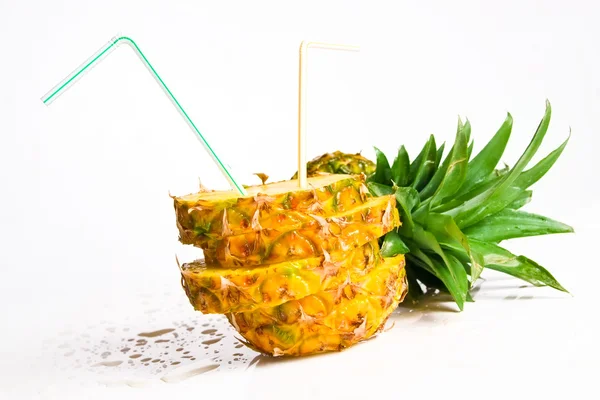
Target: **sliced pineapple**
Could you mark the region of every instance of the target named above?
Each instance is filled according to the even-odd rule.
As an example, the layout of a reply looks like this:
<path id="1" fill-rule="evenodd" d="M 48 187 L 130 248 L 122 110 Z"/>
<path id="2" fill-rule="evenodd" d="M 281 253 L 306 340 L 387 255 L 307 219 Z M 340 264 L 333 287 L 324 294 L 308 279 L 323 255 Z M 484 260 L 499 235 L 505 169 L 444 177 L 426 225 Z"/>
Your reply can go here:
<path id="1" fill-rule="evenodd" d="M 290 229 L 297 228 L 312 219 L 309 214 L 326 217 L 349 210 L 364 202 L 371 197 L 364 183 L 364 176 L 334 175 L 308 178 L 309 189 L 299 190 L 297 180 L 247 187 L 248 196 L 242 197 L 231 191 L 209 191 L 173 198 L 181 242 L 185 244 L 196 244 L 204 240 L 253 232 L 262 229 Z"/>
<path id="2" fill-rule="evenodd" d="M 273 307 L 293 299 L 299 299 L 326 289 L 339 286 L 350 275 L 353 280 L 365 275 L 376 263 L 379 257 L 379 243 L 375 240 L 350 252 L 307 258 L 299 260 L 250 268 L 210 268 L 202 260 L 182 265 L 181 269 L 183 286 L 190 301 L 196 310 L 206 313 L 223 313 L 248 311 L 261 307 Z"/>
<path id="3" fill-rule="evenodd" d="M 352 210 L 337 214 L 333 217 L 325 218 L 313 215 L 312 221 L 306 223 L 299 229 L 290 230 L 282 229 L 264 229 L 244 235 L 229 236 L 196 242 L 203 250 L 207 264 L 211 266 L 232 267 L 244 267 L 298 260 L 322 255 L 326 252 L 330 253 L 350 251 L 380 237 L 400 225 L 398 212 L 395 206 L 395 197 L 392 195 L 373 198 Z"/>
<path id="4" fill-rule="evenodd" d="M 229 321 L 247 341 L 249 346 L 263 353 L 278 356 L 282 355 L 295 356 L 331 351 L 338 351 L 370 337 L 382 329 L 386 320 L 406 294 L 407 288 L 404 255 L 384 259 L 367 274 L 357 279 L 348 278 L 339 286 L 296 300 L 289 301 L 276 307 L 259 308 L 253 311 L 227 314 Z"/>

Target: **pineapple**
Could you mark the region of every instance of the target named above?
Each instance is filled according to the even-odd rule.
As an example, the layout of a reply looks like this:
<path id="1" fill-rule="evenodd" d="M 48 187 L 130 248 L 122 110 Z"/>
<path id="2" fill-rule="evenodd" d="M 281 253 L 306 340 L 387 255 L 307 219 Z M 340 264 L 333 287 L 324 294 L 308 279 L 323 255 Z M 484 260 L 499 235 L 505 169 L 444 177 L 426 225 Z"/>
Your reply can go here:
<path id="1" fill-rule="evenodd" d="M 531 198 L 530 187 L 550 169 L 562 152 L 567 141 L 532 167 L 526 168 L 546 135 L 552 109 L 547 102 L 546 112 L 531 142 L 514 167 L 497 168 L 513 127 L 510 113 L 492 140 L 472 159 L 471 123 L 459 121 L 454 145 L 444 158 L 444 144 L 438 147 L 432 135 L 412 163 L 403 145 L 391 166 L 384 154 L 376 148 L 376 165 L 359 155 L 337 152 L 320 157 L 309 163 L 311 190 L 296 190 L 297 180 L 249 187 L 249 196 L 238 198 L 231 192 L 206 192 L 174 198 L 181 243 L 202 247 L 206 260 L 183 265 L 181 269 L 182 284 L 192 305 L 203 313 L 223 313 L 253 349 L 271 355 L 299 356 L 344 349 L 379 332 L 392 311 L 407 294 L 415 298 L 422 294 L 422 286 L 448 291 L 462 311 L 465 302 L 472 301 L 470 291 L 485 267 L 500 271 L 537 285 L 544 285 L 566 291 L 546 269 L 524 256 L 517 256 L 500 246 L 501 241 L 520 237 L 573 231 L 569 225 L 520 210 Z"/>
<path id="2" fill-rule="evenodd" d="M 351 279 L 349 274 L 344 284 L 298 299 L 289 301 L 275 307 L 262 307 L 252 311 L 227 314 L 229 321 L 247 341 L 249 346 L 260 352 L 280 356 L 295 356 L 332 351 L 340 351 L 358 342 L 369 338 L 381 330 L 389 316 L 406 294 L 407 286 L 403 254 L 390 258 L 379 258 L 378 265 L 365 275 L 356 279 Z"/>
<path id="3" fill-rule="evenodd" d="M 203 313 L 220 313 L 229 315 L 232 321 L 243 313 L 267 312 L 278 307 L 285 308 L 297 302 L 309 302 L 313 299 L 322 299 L 327 315 L 316 314 L 308 308 L 316 320 L 331 325 L 338 319 L 344 332 L 325 326 L 317 329 L 319 336 L 338 343 L 311 349 L 307 346 L 315 344 L 314 331 L 301 326 L 295 351 L 283 345 L 276 349 L 265 347 L 252 334 L 263 328 L 245 323 L 245 334 L 250 345 L 272 355 L 288 354 L 298 355 L 343 348 L 372 335 L 380 328 L 405 291 L 404 257 L 401 255 L 384 264 L 377 239 L 401 225 L 394 195 L 372 197 L 365 184 L 365 176 L 328 175 L 309 178 L 310 190 L 297 190 L 297 181 L 282 182 L 248 188 L 249 195 L 238 199 L 232 192 L 205 192 L 174 198 L 180 242 L 202 248 L 205 260 L 182 265 L 182 285 L 191 304 Z"/>
<path id="4" fill-rule="evenodd" d="M 309 177 L 314 176 L 318 176 L 324 173 L 344 174 L 355 175 L 365 174 L 368 177 L 372 175 L 376 169 L 376 164 L 359 153 L 353 154 L 347 154 L 339 151 L 334 151 L 336 152 L 324 154 L 314 159 L 307 164 L 307 174 Z M 297 173 L 291 178 L 293 179 L 297 179 Z"/>
<path id="5" fill-rule="evenodd" d="M 253 268 L 210 268 L 203 260 L 181 265 L 182 282 L 187 295 L 195 309 L 205 313 L 224 313 L 250 311 L 260 307 L 275 307 L 289 300 L 300 299 L 324 290 L 337 287 L 350 275 L 352 282 L 369 272 L 375 265 L 379 257 L 379 243 L 375 240 L 349 252 L 331 255 L 326 253 L 322 256 L 305 258 L 298 260 L 260 266 Z"/>
<path id="6" fill-rule="evenodd" d="M 308 178 L 309 190 L 297 190 L 297 181 L 288 181 L 248 187 L 248 197 L 236 197 L 235 193 L 228 191 L 202 192 L 179 197 L 173 197 L 177 224 L 180 234 L 180 239 L 183 244 L 197 244 L 213 239 L 251 233 L 261 229 L 286 230 L 296 229 L 314 219 L 312 215 L 326 217 L 349 210 L 367 201 L 370 195 L 365 185 L 365 180 L 363 176 L 331 175 Z"/>
<path id="7" fill-rule="evenodd" d="M 384 235 L 400 225 L 394 196 L 381 196 L 373 199 L 352 210 L 327 218 L 315 216 L 299 229 L 289 230 L 262 229 L 244 235 L 228 236 L 197 243 L 203 250 L 206 261 L 209 265 L 226 267 L 239 266 L 255 266 L 296 260 L 321 255 L 325 252 L 344 252 L 363 245 Z"/>
<path id="8" fill-rule="evenodd" d="M 450 292 L 461 311 L 465 302 L 471 301 L 470 290 L 485 267 L 514 276 L 537 286 L 549 286 L 562 291 L 567 291 L 546 269 L 527 257 L 515 255 L 499 245 L 502 241 L 527 236 L 573 232 L 572 227 L 546 217 L 525 212 L 520 209 L 531 200 L 532 193 L 529 187 L 536 182 L 551 168 L 566 146 L 568 139 L 538 163 L 526 170 L 530 161 L 538 149 L 547 131 L 551 116 L 551 106 L 547 101 L 546 111 L 531 142 L 514 167 L 497 169 L 512 130 L 513 119 L 510 113 L 493 138 L 475 157 L 471 157 L 473 143 L 470 139 L 471 129 L 469 121 L 463 124 L 459 119 L 455 142 L 447 156 L 443 158 L 444 144 L 437 148 L 435 139 L 432 135 L 412 163 L 404 146 L 400 147 L 391 167 L 384 153 L 375 148 L 377 157 L 376 170 L 368 179 L 367 186 L 375 196 L 395 195 L 403 226 L 381 238 L 383 255 L 406 254 L 410 296 L 417 298 L 423 294 L 420 285 Z M 314 173 L 338 173 L 359 168 L 366 162 L 361 157 L 352 162 L 353 155 L 336 152 L 334 159 L 327 154 L 328 164 L 323 164 L 316 159 L 309 163 L 308 169 Z M 343 168 L 331 168 L 342 163 Z"/>

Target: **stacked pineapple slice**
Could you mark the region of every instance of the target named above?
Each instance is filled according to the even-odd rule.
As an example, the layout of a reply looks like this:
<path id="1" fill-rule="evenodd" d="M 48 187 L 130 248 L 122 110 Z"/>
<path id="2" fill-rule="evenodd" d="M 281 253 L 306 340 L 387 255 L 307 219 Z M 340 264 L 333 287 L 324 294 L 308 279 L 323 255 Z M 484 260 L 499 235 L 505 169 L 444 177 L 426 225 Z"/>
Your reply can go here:
<path id="1" fill-rule="evenodd" d="M 395 196 L 372 197 L 366 187 L 364 175 L 328 175 L 309 178 L 309 190 L 299 189 L 296 180 L 247 187 L 248 196 L 238 197 L 232 192 L 203 192 L 174 198 L 177 224 L 181 242 L 203 248 L 205 259 L 181 265 L 182 284 L 192 305 L 202 313 L 223 313 L 252 348 L 267 354 L 295 356 L 342 349 L 370 337 L 381 329 L 391 312 L 403 298 L 407 289 L 403 254 L 384 259 L 380 253 L 379 239 L 400 225 Z"/>

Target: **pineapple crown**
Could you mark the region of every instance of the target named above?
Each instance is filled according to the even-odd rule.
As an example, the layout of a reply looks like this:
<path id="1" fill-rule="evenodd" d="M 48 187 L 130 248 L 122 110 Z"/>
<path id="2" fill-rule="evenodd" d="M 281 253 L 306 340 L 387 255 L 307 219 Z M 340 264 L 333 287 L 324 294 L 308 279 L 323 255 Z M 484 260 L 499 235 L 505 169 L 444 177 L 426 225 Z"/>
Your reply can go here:
<path id="1" fill-rule="evenodd" d="M 530 143 L 514 166 L 497 169 L 511 134 L 513 119 L 509 113 L 495 135 L 476 156 L 472 158 L 471 126 L 468 119 L 464 124 L 459 120 L 454 144 L 443 161 L 444 143 L 438 149 L 433 134 L 412 163 L 404 146 L 400 148 L 391 166 L 383 152 L 376 148 L 376 170 L 367 180 L 368 189 L 376 196 L 395 194 L 403 226 L 381 238 L 382 254 L 387 257 L 406 254 L 410 295 L 416 297 L 424 293 L 421 285 L 449 292 L 462 311 L 466 301 L 472 301 L 469 291 L 485 268 L 503 272 L 538 286 L 549 286 L 562 291 L 567 291 L 545 268 L 525 256 L 517 256 L 499 245 L 503 241 L 515 238 L 556 233 L 574 232 L 570 226 L 543 216 L 525 212 L 520 209 L 531 200 L 532 192 L 529 187 L 539 180 L 554 164 L 564 149 L 569 139 L 532 167 L 525 169 L 540 146 L 547 131 L 551 115 L 551 106 L 547 100 L 545 113 Z"/>

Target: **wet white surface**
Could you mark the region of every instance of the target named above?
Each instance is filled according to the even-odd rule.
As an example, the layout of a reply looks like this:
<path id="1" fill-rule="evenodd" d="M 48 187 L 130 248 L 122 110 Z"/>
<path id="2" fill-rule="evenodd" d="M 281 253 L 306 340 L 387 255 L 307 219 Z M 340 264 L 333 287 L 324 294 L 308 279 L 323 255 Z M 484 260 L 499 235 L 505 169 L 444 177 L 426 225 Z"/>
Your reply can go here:
<path id="1" fill-rule="evenodd" d="M 584 379 L 597 364 L 597 347 L 598 329 L 590 324 L 589 308 L 583 308 L 577 298 L 542 288 L 535 288 L 505 276 L 489 272 L 475 291 L 475 303 L 469 303 L 461 314 L 444 294 L 433 294 L 417 304 L 404 304 L 396 310 L 379 336 L 343 352 L 295 359 L 279 359 L 262 356 L 241 344 L 235 331 L 222 316 L 201 314 L 193 311 L 182 291 L 172 284 L 154 293 L 131 294 L 130 300 L 122 304 L 118 298 L 105 299 L 104 304 L 90 303 L 88 311 L 80 313 L 71 320 L 58 321 L 38 331 L 13 330 L 2 342 L 1 389 L 9 398 L 27 399 L 104 398 L 140 398 L 151 399 L 192 393 L 229 398 L 293 398 L 338 396 L 357 398 L 371 394 L 383 395 L 406 385 L 407 391 L 417 391 L 430 380 L 448 380 L 448 389 L 434 386 L 429 389 L 443 393 L 465 379 L 472 379 L 475 388 L 491 380 L 497 384 L 510 377 L 510 388 L 521 381 L 530 383 L 524 390 L 533 390 L 539 380 L 558 375 L 562 381 L 551 384 L 558 390 Z M 354 386 L 348 383 L 362 381 L 374 386 Z M 90 312 L 101 309 L 103 317 L 97 318 Z"/>

